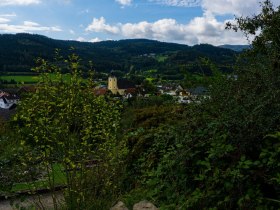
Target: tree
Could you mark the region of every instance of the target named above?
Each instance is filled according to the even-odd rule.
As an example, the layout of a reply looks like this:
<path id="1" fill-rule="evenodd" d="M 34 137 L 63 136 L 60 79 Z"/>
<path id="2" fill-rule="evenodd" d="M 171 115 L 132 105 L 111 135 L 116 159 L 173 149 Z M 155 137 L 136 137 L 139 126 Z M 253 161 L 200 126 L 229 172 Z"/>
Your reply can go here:
<path id="1" fill-rule="evenodd" d="M 279 8 L 274 8 L 270 1 L 265 1 L 262 5 L 262 12 L 252 17 L 241 17 L 236 19 L 237 25 L 228 23 L 227 27 L 236 30 L 241 30 L 247 35 L 255 35 L 252 44 L 252 49 L 243 54 L 239 59 L 234 74 L 238 75 L 238 79 L 228 78 L 220 79 L 212 89 L 211 100 L 203 106 L 205 115 L 209 117 L 209 124 L 199 127 L 205 133 L 197 141 L 203 142 L 203 147 L 198 147 L 200 156 L 196 163 L 201 170 L 193 177 L 197 184 L 188 203 L 198 208 L 208 207 L 238 209 L 279 209 L 280 191 L 280 182 L 276 171 L 280 170 L 278 163 L 280 157 L 275 150 L 279 149 L 278 135 L 272 135 L 279 130 L 280 113 L 279 86 L 280 82 L 279 67 L 279 60 L 280 52 L 278 35 L 280 31 Z"/>
<path id="2" fill-rule="evenodd" d="M 270 0 L 266 0 L 261 4 L 262 8 L 261 13 L 252 17 L 242 17 L 236 18 L 236 24 L 228 22 L 226 26 L 227 29 L 232 29 L 235 31 L 239 30 L 243 32 L 247 38 L 253 37 L 252 46 L 252 52 L 256 53 L 260 53 L 264 55 L 269 57 L 271 61 L 279 58 L 280 46 L 280 38 L 279 34 L 280 28 L 280 24 L 279 20 L 280 16 L 280 12 L 279 7 L 275 8 Z"/>
<path id="3" fill-rule="evenodd" d="M 70 71 L 68 75 L 63 75 L 60 68 L 62 59 L 58 54 L 55 61 L 56 65 L 50 63 L 42 59 L 37 59 L 38 67 L 33 69 L 40 74 L 40 80 L 36 88 L 36 92 L 31 94 L 22 101 L 18 107 L 17 114 L 14 122 L 22 148 L 26 154 L 22 158 L 22 163 L 27 170 L 33 167 L 38 168 L 47 174 L 46 179 L 46 183 L 48 187 L 53 193 L 54 208 L 58 209 L 58 202 L 54 193 L 56 185 L 61 184 L 66 186 L 64 193 L 67 209 L 86 209 L 93 205 L 97 198 L 102 198 L 107 192 L 107 196 L 115 190 L 112 180 L 114 176 L 114 164 L 116 164 L 116 158 L 115 149 L 117 148 L 116 133 L 119 123 L 119 106 L 117 102 L 112 102 L 102 97 L 96 97 L 93 93 L 93 89 L 94 85 L 91 79 L 86 80 L 82 79 L 79 67 L 79 59 L 77 55 L 73 54 L 68 57 L 65 61 Z M 35 180 L 39 177 L 32 177 Z"/>

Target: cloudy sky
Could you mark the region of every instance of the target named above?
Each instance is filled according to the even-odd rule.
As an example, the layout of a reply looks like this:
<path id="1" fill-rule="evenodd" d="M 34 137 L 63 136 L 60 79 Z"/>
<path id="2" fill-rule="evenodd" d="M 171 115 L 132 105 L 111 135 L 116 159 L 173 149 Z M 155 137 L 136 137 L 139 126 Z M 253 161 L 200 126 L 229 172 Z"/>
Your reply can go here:
<path id="1" fill-rule="evenodd" d="M 137 38 L 144 38 L 192 45 L 200 43 L 209 43 L 214 45 L 227 44 L 247 44 L 246 40 L 242 34 L 224 30 L 225 23 L 234 19 L 234 15 L 238 16 L 242 15 L 245 16 L 255 14 L 259 12 L 259 0 L 0 0 L 0 33 L 17 33 L 24 32 L 45 35 L 52 38 L 67 40 L 73 40 L 94 42 L 102 40 L 113 40 Z M 273 0 L 274 6 L 279 6 L 280 0 Z"/>

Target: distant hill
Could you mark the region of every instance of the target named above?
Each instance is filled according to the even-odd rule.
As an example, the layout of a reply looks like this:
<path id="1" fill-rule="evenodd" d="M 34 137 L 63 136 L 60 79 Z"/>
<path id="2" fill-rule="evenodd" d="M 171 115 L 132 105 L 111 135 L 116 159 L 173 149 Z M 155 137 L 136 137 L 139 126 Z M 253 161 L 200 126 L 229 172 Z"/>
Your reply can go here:
<path id="1" fill-rule="evenodd" d="M 227 49 L 230 49 L 237 52 L 241 52 L 242 51 L 250 48 L 250 45 L 219 45 L 221 46 L 217 46 L 219 47 Z"/>
<path id="2" fill-rule="evenodd" d="M 168 72 L 169 75 L 178 73 L 182 67 L 187 68 L 188 71 L 196 71 L 199 67 L 201 72 L 201 66 L 197 63 L 200 57 L 206 57 L 224 68 L 233 63 L 237 53 L 232 50 L 204 44 L 191 47 L 186 45 L 162 42 L 144 39 L 135 39 L 115 41 L 104 41 L 95 43 L 72 41 L 55 40 L 41 35 L 34 35 L 22 33 L 17 35 L 5 34 L 0 35 L 0 72 L 28 72 L 35 64 L 34 60 L 40 56 L 48 60 L 52 60 L 54 55 L 54 50 L 57 48 L 61 50 L 61 54 L 65 56 L 69 54 L 69 49 L 73 47 L 82 60 L 81 64 L 84 70 L 88 69 L 88 61 L 93 61 L 96 72 L 109 72 L 112 70 L 117 70 L 123 72 L 128 72 L 132 70 L 137 71 L 143 71 L 151 69 L 158 69 L 160 73 Z"/>

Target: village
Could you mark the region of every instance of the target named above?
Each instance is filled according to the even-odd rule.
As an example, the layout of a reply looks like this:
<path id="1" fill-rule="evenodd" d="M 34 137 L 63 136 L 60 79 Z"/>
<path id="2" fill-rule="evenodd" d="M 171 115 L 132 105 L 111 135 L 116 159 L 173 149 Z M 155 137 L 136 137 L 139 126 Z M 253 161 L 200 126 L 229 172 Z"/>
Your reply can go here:
<path id="1" fill-rule="evenodd" d="M 153 95 L 159 96 L 164 95 L 172 96 L 175 103 L 188 104 L 194 102 L 199 102 L 200 99 L 207 97 L 207 89 L 201 86 L 194 88 L 186 89 L 180 85 L 171 83 L 166 85 L 159 85 L 155 86 L 157 91 L 151 92 L 142 85 L 136 85 L 128 80 L 123 78 L 119 79 L 113 75 L 108 77 L 107 85 L 100 85 L 96 86 L 93 92 L 96 96 L 102 96 L 109 95 L 113 97 L 118 99 L 125 100 L 136 97 L 147 98 Z M 36 91 L 36 85 L 23 86 L 18 88 L 6 88 L 0 89 L 0 118 L 7 120 L 14 111 L 21 98 L 27 93 L 31 93 Z"/>

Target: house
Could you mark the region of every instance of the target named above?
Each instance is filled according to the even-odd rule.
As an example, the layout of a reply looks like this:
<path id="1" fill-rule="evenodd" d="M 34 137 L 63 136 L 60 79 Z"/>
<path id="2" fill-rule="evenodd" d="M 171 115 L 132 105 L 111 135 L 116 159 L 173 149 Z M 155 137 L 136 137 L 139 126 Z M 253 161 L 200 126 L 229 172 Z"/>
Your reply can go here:
<path id="1" fill-rule="evenodd" d="M 19 100 L 19 97 L 15 95 L 4 95 L 0 97 L 0 108 L 5 109 L 11 109 L 15 107 Z"/>
<path id="2" fill-rule="evenodd" d="M 192 96 L 196 97 L 203 96 L 207 95 L 207 91 L 208 92 L 206 88 L 202 86 L 197 86 L 199 87 L 189 89 L 188 91 Z"/>
<path id="3" fill-rule="evenodd" d="M 192 99 L 191 101 L 189 97 L 179 96 L 178 99 L 178 103 L 184 104 L 188 104 L 192 103 Z"/>
<path id="4" fill-rule="evenodd" d="M 3 90 L 0 90 L 0 97 L 4 96 L 8 96 L 11 95 L 7 92 Z"/>
<path id="5" fill-rule="evenodd" d="M 122 96 L 124 96 L 126 94 L 126 90 L 130 89 L 135 88 L 135 85 L 131 82 L 126 79 L 116 79 L 118 78 L 114 76 L 110 76 L 108 79 L 108 90 L 109 90 L 114 94 L 118 94 Z"/>
<path id="6" fill-rule="evenodd" d="M 135 88 L 129 88 L 125 90 L 124 97 L 126 98 L 130 98 L 134 96 L 137 96 L 137 89 Z"/>
<path id="7" fill-rule="evenodd" d="M 178 92 L 179 96 L 187 97 L 191 95 L 191 93 L 185 90 L 181 90 L 179 91 Z"/>
<path id="8" fill-rule="evenodd" d="M 108 93 L 108 89 L 105 87 L 100 87 L 94 90 L 94 95 L 99 96 L 106 95 Z"/>
<path id="9" fill-rule="evenodd" d="M 109 94 L 109 95 L 112 94 L 121 96 L 125 98 L 130 98 L 137 95 L 137 90 L 134 85 L 129 81 L 125 79 L 117 79 L 116 77 L 112 76 L 108 78 L 108 88 L 104 86 L 101 86 L 97 87 L 93 90 L 94 94 L 94 95 L 99 96 Z"/>
<path id="10" fill-rule="evenodd" d="M 165 92 L 165 94 L 173 96 L 176 96 L 177 94 L 176 90 L 170 90 L 167 92 Z"/>
<path id="11" fill-rule="evenodd" d="M 164 94 L 170 95 L 173 96 L 188 96 L 191 94 L 188 91 L 184 90 L 184 88 L 180 85 L 176 85 L 172 84 L 167 86 L 159 86 L 157 87 L 159 92 L 159 93 Z"/>

